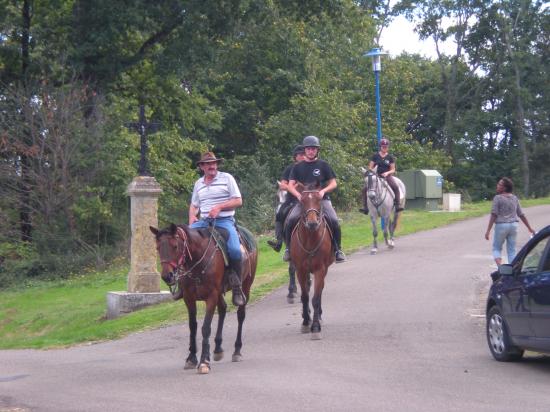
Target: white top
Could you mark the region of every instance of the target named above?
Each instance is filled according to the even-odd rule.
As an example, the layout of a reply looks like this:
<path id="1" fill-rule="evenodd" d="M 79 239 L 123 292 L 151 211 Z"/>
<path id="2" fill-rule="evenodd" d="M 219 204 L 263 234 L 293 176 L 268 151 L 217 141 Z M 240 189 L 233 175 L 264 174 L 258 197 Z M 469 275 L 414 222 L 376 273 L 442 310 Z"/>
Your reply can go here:
<path id="1" fill-rule="evenodd" d="M 205 184 L 204 176 L 197 180 L 194 186 L 191 203 L 195 207 L 199 208 L 201 218 L 207 218 L 211 208 L 216 205 L 227 201 L 234 198 L 242 198 L 241 194 L 237 184 L 233 176 L 228 173 L 218 171 L 216 176 L 210 184 Z M 234 216 L 236 210 L 233 209 L 229 210 L 222 210 L 217 217 L 227 217 Z"/>

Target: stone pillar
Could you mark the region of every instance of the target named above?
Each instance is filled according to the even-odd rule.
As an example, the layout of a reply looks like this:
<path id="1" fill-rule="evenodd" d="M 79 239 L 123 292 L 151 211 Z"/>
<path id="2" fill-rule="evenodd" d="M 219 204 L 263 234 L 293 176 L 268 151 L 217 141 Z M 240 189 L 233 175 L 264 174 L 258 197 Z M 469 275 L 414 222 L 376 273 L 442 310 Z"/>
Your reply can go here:
<path id="1" fill-rule="evenodd" d="M 160 275 L 157 270 L 157 256 L 154 236 L 148 226 L 158 227 L 158 198 L 162 191 L 155 178 L 147 176 L 138 176 L 128 185 L 127 192 L 131 199 L 131 253 L 130 269 L 128 276 L 127 291 L 133 293 L 154 293 L 160 291 Z"/>
<path id="2" fill-rule="evenodd" d="M 157 257 L 155 239 L 148 226 L 158 227 L 158 198 L 162 191 L 154 177 L 144 176 L 137 176 L 128 186 L 127 193 L 131 198 L 131 230 L 130 269 L 127 279 L 127 292 L 107 292 L 107 318 L 115 318 L 123 314 L 131 312 L 143 307 L 162 302 L 172 300 L 171 292 L 166 291 L 160 291 L 160 275 L 157 270 Z"/>

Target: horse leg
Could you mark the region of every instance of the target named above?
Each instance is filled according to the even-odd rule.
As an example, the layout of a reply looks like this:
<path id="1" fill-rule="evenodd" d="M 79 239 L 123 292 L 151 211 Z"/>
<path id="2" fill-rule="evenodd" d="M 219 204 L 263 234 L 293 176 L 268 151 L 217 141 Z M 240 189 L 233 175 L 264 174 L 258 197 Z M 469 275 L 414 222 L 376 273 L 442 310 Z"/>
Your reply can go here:
<path id="1" fill-rule="evenodd" d="M 185 302 L 188 310 L 189 323 L 190 337 L 189 354 L 186 360 L 185 364 L 184 369 L 192 369 L 196 368 L 198 363 L 196 354 L 197 352 L 196 342 L 197 326 L 196 314 L 197 315 L 196 301 L 191 299 L 187 300 L 186 298 Z"/>
<path id="2" fill-rule="evenodd" d="M 321 300 L 322 292 L 324 288 L 324 279 L 326 274 L 326 270 L 327 269 L 323 268 L 315 273 L 314 294 L 312 299 L 312 303 L 314 311 L 312 324 L 311 327 L 311 340 L 317 340 L 321 339 L 321 331 L 320 316 L 322 312 L 321 305 Z"/>
<path id="3" fill-rule="evenodd" d="M 297 289 L 296 282 L 295 269 L 291 261 L 288 268 L 289 274 L 289 285 L 288 289 L 287 302 L 292 305 L 295 301 L 296 296 L 297 298 Z"/>
<path id="4" fill-rule="evenodd" d="M 383 231 L 384 239 L 385 244 L 390 247 L 389 241 L 388 238 L 388 232 L 390 225 L 391 227 L 392 222 L 389 216 L 388 218 L 385 218 L 385 223 Z"/>
<path id="5" fill-rule="evenodd" d="M 238 325 L 237 337 L 235 343 L 235 348 L 234 352 L 232 356 L 232 362 L 240 362 L 242 359 L 241 351 L 242 345 L 242 331 L 243 325 L 246 315 L 246 303 L 245 305 L 239 306 L 237 311 Z"/>
<path id="6" fill-rule="evenodd" d="M 309 333 L 310 331 L 309 325 L 311 320 L 310 316 L 309 305 L 309 289 L 311 284 L 311 280 L 309 278 L 309 273 L 300 273 L 298 270 L 298 280 L 300 284 L 301 292 L 302 311 L 302 315 L 303 321 L 301 329 L 302 333 Z"/>
<path id="7" fill-rule="evenodd" d="M 399 213 L 395 212 L 392 220 L 390 220 L 389 229 L 389 233 L 388 248 L 393 249 L 395 244 L 394 243 L 394 233 L 397 223 L 398 214 Z"/>
<path id="8" fill-rule="evenodd" d="M 220 294 L 217 305 L 218 311 L 218 321 L 216 334 L 215 339 L 215 346 L 213 358 L 215 362 L 223 359 L 224 352 L 222 346 L 221 347 L 223 338 L 222 337 L 224 321 L 226 315 L 227 309 L 227 305 L 222 294 Z"/>
<path id="9" fill-rule="evenodd" d="M 202 349 L 200 361 L 198 369 L 198 373 L 203 374 L 209 373 L 210 369 L 210 345 L 209 340 L 211 332 L 211 325 L 217 301 L 214 294 L 210 294 L 212 295 L 206 300 L 206 308 L 205 315 L 202 328 Z"/>
<path id="10" fill-rule="evenodd" d="M 371 255 L 372 255 L 376 254 L 378 249 L 377 240 L 378 231 L 377 226 L 376 216 L 374 216 L 374 212 L 371 212 L 370 217 L 371 215 L 371 220 L 373 231 L 373 245 L 371 249 Z"/>

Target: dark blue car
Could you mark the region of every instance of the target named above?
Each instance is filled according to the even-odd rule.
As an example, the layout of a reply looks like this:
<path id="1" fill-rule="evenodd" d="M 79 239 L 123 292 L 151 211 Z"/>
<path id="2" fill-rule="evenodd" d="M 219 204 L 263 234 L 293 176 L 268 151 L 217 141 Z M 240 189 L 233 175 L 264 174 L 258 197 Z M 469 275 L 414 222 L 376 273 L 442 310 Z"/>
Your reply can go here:
<path id="1" fill-rule="evenodd" d="M 532 237 L 519 252 L 511 263 L 501 265 L 497 271 L 491 274 L 493 282 L 489 292 L 486 310 L 486 325 L 487 341 L 491 352 L 494 358 L 499 361 L 510 361 L 519 360 L 523 355 L 525 349 L 550 354 L 550 226 L 547 226 Z"/>

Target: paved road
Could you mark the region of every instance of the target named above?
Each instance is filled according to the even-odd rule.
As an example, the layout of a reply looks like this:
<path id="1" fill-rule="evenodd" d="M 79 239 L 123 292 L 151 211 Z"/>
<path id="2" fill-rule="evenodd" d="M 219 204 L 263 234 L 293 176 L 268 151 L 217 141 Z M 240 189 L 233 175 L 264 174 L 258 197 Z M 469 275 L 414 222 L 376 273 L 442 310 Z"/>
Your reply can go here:
<path id="1" fill-rule="evenodd" d="M 483 313 L 484 295 L 493 266 L 489 243 L 483 237 L 487 222 L 485 217 L 399 238 L 395 251 L 383 249 L 377 256 L 370 256 L 367 249 L 348 257 L 348 262 L 331 267 L 323 298 L 324 311 L 323 340 L 315 341 L 300 333 L 300 306 L 286 304 L 284 289 L 280 289 L 249 308 L 245 329 L 243 363 L 232 363 L 230 359 L 236 324 L 235 313 L 230 314 L 226 323 L 226 359 L 214 364 L 211 374 L 202 376 L 182 368 L 187 353 L 188 334 L 186 325 L 178 325 L 138 334 L 116 341 L 61 350 L 39 351 L 0 351 L 0 411 L 216 411 L 279 411 L 283 410 L 320 411 L 548 411 L 550 407 L 550 357 L 531 357 L 515 365 L 493 362 L 485 343 Z M 540 228 L 549 223 L 550 205 L 526 209 L 533 227 Z M 528 238 L 526 228 L 520 228 L 520 244 Z"/>

